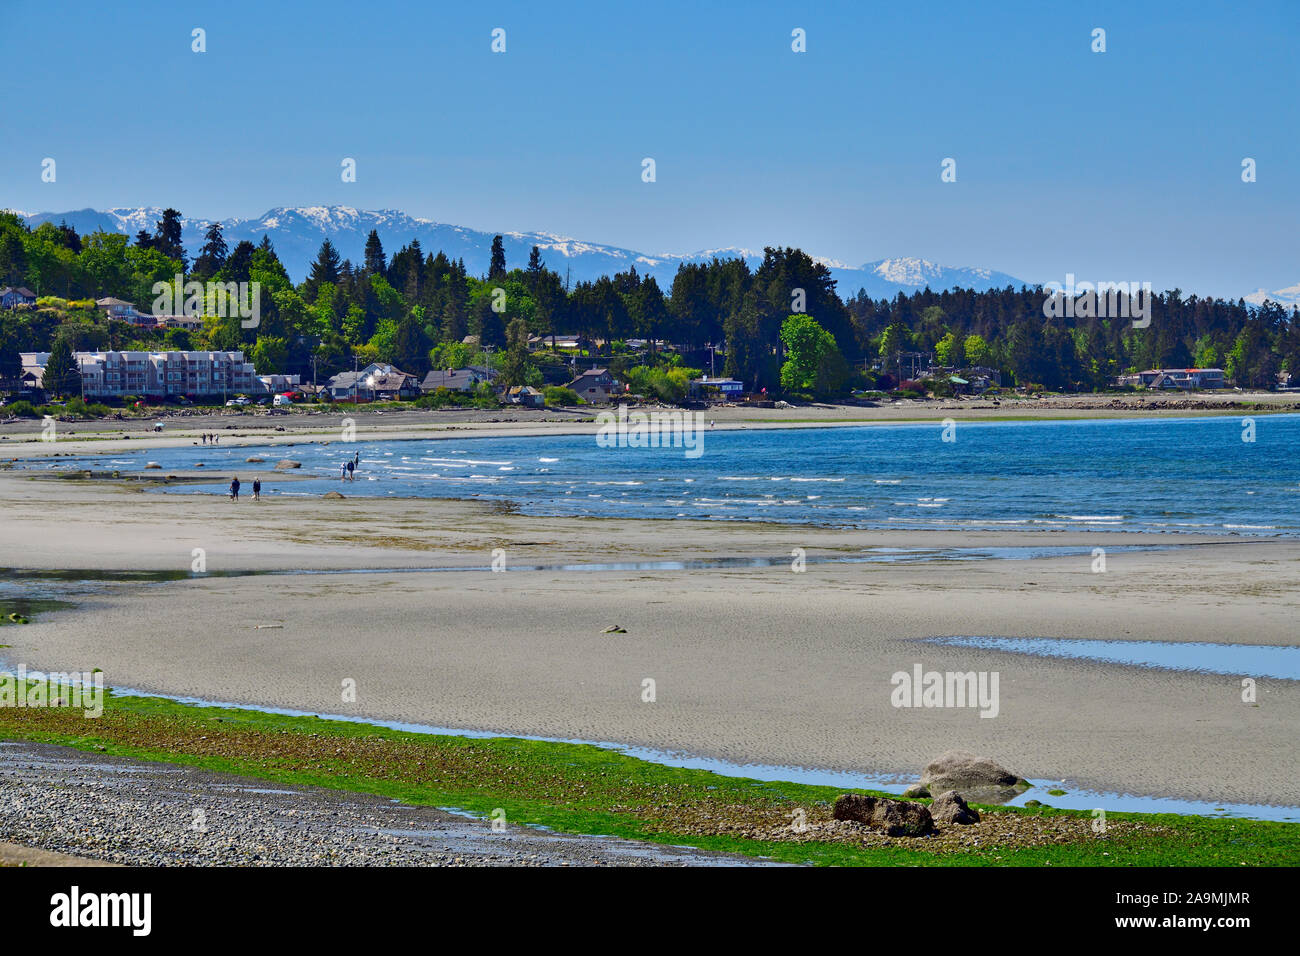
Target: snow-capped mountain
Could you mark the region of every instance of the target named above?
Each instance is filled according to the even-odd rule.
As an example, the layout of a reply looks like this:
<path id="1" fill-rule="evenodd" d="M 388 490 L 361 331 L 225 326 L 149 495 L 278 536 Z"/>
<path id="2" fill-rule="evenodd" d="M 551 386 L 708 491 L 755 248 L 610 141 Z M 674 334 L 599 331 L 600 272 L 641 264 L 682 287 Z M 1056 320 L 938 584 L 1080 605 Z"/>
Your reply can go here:
<path id="1" fill-rule="evenodd" d="M 493 233 L 410 216 L 397 210 L 360 210 L 346 206 L 276 207 L 258 218 L 222 220 L 223 234 L 229 247 L 244 239 L 257 243 L 266 234 L 294 280 L 304 279 L 323 239 L 330 238 L 342 257 L 360 263 L 369 231 L 376 230 L 388 255 L 417 238 L 425 253 L 442 251 L 452 258 L 463 258 L 470 274 L 481 275 L 488 270 Z M 762 251 L 736 247 L 702 250 L 687 254 L 648 255 L 634 250 L 541 232 L 501 232 L 509 266 L 525 264 L 532 246 L 537 245 L 547 266 L 576 282 L 636 267 L 639 273 L 653 275 L 667 293 L 680 264 L 720 258 L 744 258 L 752 269 L 762 263 Z M 936 291 L 962 286 L 979 290 L 1022 285 L 1021 279 L 990 270 L 946 267 L 920 258 L 889 258 L 854 267 L 834 259 L 813 256 L 831 271 L 842 297 L 850 297 L 862 289 L 875 299 L 929 287 Z M 98 230 L 134 235 L 142 229 L 152 232 L 163 211 L 159 206 L 41 213 L 25 216 L 32 228 L 46 221 L 65 221 L 83 235 Z M 183 219 L 183 241 L 192 259 L 197 253 L 210 220 Z"/>
<path id="2" fill-rule="evenodd" d="M 1261 288 L 1251 294 L 1244 296 L 1245 301 L 1256 306 L 1262 305 L 1266 300 L 1270 300 L 1289 309 L 1300 306 L 1300 283 L 1287 287 L 1271 291 Z"/>

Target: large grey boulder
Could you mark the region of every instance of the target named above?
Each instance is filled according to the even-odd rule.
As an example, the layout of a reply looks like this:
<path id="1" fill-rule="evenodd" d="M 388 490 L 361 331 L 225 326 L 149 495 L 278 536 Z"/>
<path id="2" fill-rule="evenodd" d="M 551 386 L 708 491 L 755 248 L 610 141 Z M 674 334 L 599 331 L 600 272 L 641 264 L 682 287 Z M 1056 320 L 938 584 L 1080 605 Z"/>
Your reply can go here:
<path id="1" fill-rule="evenodd" d="M 948 790 L 935 798 L 931 804 L 930 811 L 933 819 L 937 822 L 965 825 L 977 823 L 980 819 L 979 813 L 970 807 L 956 790 Z"/>
<path id="2" fill-rule="evenodd" d="M 843 794 L 835 801 L 833 815 L 836 820 L 855 821 L 884 831 L 891 836 L 922 836 L 934 831 L 933 822 L 929 809 L 921 804 L 855 794 Z"/>
<path id="3" fill-rule="evenodd" d="M 1010 799 L 1030 786 L 1027 781 L 986 757 L 980 757 L 968 752 L 954 750 L 946 752 L 925 767 L 920 783 L 934 793 L 954 790 L 966 799 L 986 803 L 1000 803 Z"/>

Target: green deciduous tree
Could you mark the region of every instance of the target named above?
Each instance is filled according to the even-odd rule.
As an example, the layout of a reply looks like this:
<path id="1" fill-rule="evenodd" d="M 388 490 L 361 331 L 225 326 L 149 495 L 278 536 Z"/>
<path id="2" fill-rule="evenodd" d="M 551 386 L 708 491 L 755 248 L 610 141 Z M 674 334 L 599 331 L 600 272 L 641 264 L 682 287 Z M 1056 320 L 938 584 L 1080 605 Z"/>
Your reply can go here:
<path id="1" fill-rule="evenodd" d="M 808 314 L 795 314 L 788 317 L 782 325 L 780 335 L 785 348 L 786 360 L 781 368 L 780 379 L 782 388 L 788 392 L 813 394 L 820 398 L 832 397 L 841 390 L 848 376 L 848 367 L 833 335 Z"/>

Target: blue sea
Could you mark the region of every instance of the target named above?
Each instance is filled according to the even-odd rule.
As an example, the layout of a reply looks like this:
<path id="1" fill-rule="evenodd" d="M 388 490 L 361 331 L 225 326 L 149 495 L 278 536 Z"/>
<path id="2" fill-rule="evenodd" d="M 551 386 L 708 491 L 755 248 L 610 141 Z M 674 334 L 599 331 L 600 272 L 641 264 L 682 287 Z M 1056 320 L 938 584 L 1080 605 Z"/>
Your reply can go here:
<path id="1" fill-rule="evenodd" d="M 351 496 L 476 498 L 509 502 L 527 514 L 808 523 L 833 527 L 944 529 L 1064 529 L 1284 536 L 1300 534 L 1300 415 L 1258 416 L 1252 436 L 1238 417 L 1168 419 L 958 423 L 948 442 L 939 423 L 760 430 L 704 430 L 702 455 L 690 457 L 680 448 L 599 448 L 593 435 L 365 441 L 364 428 L 355 442 L 299 443 L 291 448 L 190 447 L 46 462 L 28 467 L 142 470 L 148 460 L 180 472 L 202 462 L 221 484 L 172 486 L 165 493 L 223 494 L 230 475 L 238 474 L 247 494 L 253 476 L 262 477 L 264 496 L 316 496 L 334 489 Z M 300 461 L 303 481 L 282 481 L 272 467 L 281 456 Z M 355 482 L 339 482 L 340 463 L 360 453 Z M 264 456 L 265 464 L 246 464 L 249 455 Z"/>

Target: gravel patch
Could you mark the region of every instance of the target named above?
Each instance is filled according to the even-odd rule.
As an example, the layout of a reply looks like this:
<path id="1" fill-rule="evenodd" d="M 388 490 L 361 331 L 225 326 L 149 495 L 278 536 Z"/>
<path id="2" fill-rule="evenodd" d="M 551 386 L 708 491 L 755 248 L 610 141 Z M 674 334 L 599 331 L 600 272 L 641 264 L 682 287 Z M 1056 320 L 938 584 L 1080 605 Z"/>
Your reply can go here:
<path id="1" fill-rule="evenodd" d="M 134 866 L 631 866 L 764 865 L 762 860 L 604 837 L 568 836 L 513 825 L 494 833 L 491 824 L 431 808 L 406 805 L 378 797 L 272 783 L 173 764 L 136 761 L 43 744 L 0 742 L 0 841 Z"/>

